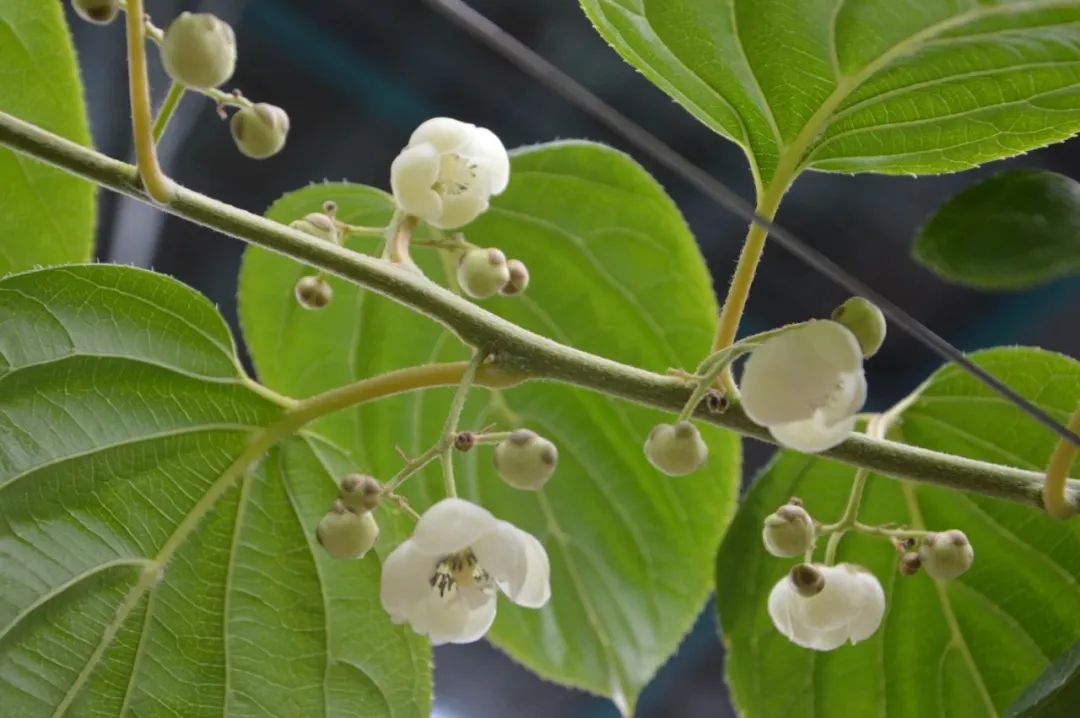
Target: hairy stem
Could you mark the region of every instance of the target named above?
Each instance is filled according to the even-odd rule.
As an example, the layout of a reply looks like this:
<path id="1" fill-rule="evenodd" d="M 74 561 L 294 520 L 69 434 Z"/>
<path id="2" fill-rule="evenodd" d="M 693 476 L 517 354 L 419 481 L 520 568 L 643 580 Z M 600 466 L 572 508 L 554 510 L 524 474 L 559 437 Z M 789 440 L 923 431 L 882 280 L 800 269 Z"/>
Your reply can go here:
<path id="1" fill-rule="evenodd" d="M 444 489 L 446 497 L 456 497 L 457 493 L 453 465 L 453 451 L 455 436 L 469 391 L 472 387 L 478 370 L 486 357 L 486 352 L 478 349 L 473 355 L 462 374 L 460 382 L 451 403 L 440 441 L 440 456 L 442 464 Z"/>
<path id="2" fill-rule="evenodd" d="M 173 201 L 163 210 L 242 240 L 279 253 L 354 282 L 424 314 L 441 323 L 471 345 L 481 347 L 495 355 L 508 385 L 525 377 L 558 381 L 678 413 L 693 390 L 678 378 L 622 364 L 560 344 L 510 323 L 411 271 L 382 260 L 353 252 L 177 185 Z M 1043 474 L 969 459 L 857 434 L 822 455 L 882 474 L 975 492 L 1041 508 Z M 150 201 L 139 183 L 137 169 L 0 112 L 0 144 L 142 201 Z M 696 413 L 703 420 L 769 442 L 768 431 L 752 423 L 736 405 L 721 414 Z M 1080 481 L 1066 481 L 1066 500 L 1080 508 Z"/>
<path id="3" fill-rule="evenodd" d="M 143 0 L 128 0 L 126 20 L 129 78 L 129 89 L 133 132 L 138 170 L 148 195 L 158 204 L 168 204 L 173 198 L 172 184 L 162 171 L 158 162 L 151 123 L 151 109 L 146 60 Z"/>

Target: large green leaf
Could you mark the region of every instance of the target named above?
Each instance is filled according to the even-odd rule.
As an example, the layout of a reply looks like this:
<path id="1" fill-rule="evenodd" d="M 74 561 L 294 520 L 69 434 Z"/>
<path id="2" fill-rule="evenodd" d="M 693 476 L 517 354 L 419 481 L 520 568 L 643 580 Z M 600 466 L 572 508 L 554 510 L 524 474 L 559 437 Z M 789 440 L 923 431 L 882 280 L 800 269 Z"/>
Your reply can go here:
<path id="1" fill-rule="evenodd" d="M 538 612 L 503 603 L 490 638 L 513 657 L 549 679 L 613 697 L 626 711 L 690 626 L 710 590 L 709 565 L 732 507 L 740 462 L 736 437 L 716 430 L 705 431 L 713 453 L 707 469 L 687 478 L 669 480 L 650 468 L 641 451 L 642 440 L 661 413 L 555 384 L 526 385 L 496 395 L 477 391 L 466 409 L 465 426 L 529 426 L 550 437 L 560 447 L 560 468 L 541 493 L 513 491 L 495 476 L 487 449 L 477 449 L 461 458 L 459 471 L 463 494 L 541 538 L 552 560 L 552 603 Z M 693 366 L 708 350 L 717 311 L 708 275 L 685 223 L 662 189 L 638 166 L 619 152 L 588 143 L 564 143 L 529 149 L 513 156 L 511 185 L 489 212 L 465 230 L 472 243 L 499 247 L 528 263 L 533 281 L 525 297 L 489 299 L 483 306 L 525 327 L 579 347 L 654 370 Z M 291 286 L 307 270 L 275 255 L 250 248 L 241 277 L 241 319 L 260 377 L 271 386 L 300 395 L 396 367 L 467 356 L 459 342 L 432 322 L 373 294 L 332 279 L 335 300 L 324 312 L 305 312 L 292 299 Z M 329 418 L 318 427 L 378 476 L 386 477 L 402 465 L 394 446 L 416 455 L 439 437 L 450 390 L 438 390 L 369 406 Z M 374 190 L 345 184 L 307 187 L 276 202 L 268 215 L 284 222 L 318 209 L 324 199 L 334 199 L 348 222 L 367 224 L 385 223 L 392 209 L 388 197 Z M 413 506 L 421 510 L 442 495 L 436 475 L 406 484 Z M 420 258 L 431 277 L 444 278 L 444 267 L 428 252 Z M 371 248 L 372 240 L 356 239 L 351 246 Z"/>
<path id="2" fill-rule="evenodd" d="M 58 267 L 0 279 L 0 673 L 0 712 L 10 716 L 127 715 L 426 716 L 430 708 L 430 661 L 427 647 L 387 619 L 378 602 L 379 557 L 341 563 L 325 557 L 314 541 L 313 528 L 335 495 L 335 480 L 351 467 L 342 452 L 317 436 L 300 434 L 277 445 L 256 468 L 237 482 L 222 480 L 224 472 L 262 429 L 279 418 L 283 410 L 239 372 L 229 331 L 205 298 L 165 277 L 135 269 L 101 265 Z M 205 498 L 224 488 L 213 505 Z"/>
<path id="3" fill-rule="evenodd" d="M 865 565 L 880 579 L 887 596 L 887 615 L 877 633 L 865 642 L 823 654 L 796 647 L 774 630 L 766 610 L 767 594 L 793 563 L 766 555 L 759 538 L 764 517 L 795 495 L 819 521 L 832 521 L 842 512 L 853 474 L 851 467 L 785 452 L 756 480 L 724 540 L 717 562 L 718 608 L 729 653 L 728 676 L 736 703 L 747 718 L 782 718 L 818 715 L 973 718 L 999 715 L 1042 670 L 1080 638 L 1080 525 L 1053 520 L 1036 510 L 992 499 L 871 476 L 859 518 L 866 523 L 896 522 L 936 530 L 959 528 L 967 534 L 975 549 L 975 566 L 956 581 L 938 583 L 921 573 L 908 579 L 897 575 L 897 554 L 884 540 L 858 535 L 844 538 L 838 559 Z M 950 366 L 938 372 L 904 413 L 892 436 L 923 447 L 1035 470 L 1044 466 L 1057 438 L 961 371 Z M 997 349 L 973 355 L 978 363 L 1058 419 L 1065 420 L 1080 398 L 1080 364 L 1060 355 L 1033 349 Z"/>
<path id="4" fill-rule="evenodd" d="M 1080 641 L 1052 664 L 1032 683 L 1009 709 L 1006 714 L 1007 718 L 1062 718 L 1075 713 L 1080 703 Z"/>
<path id="5" fill-rule="evenodd" d="M 1080 130 L 1080 47 L 1074 39 L 1080 4 L 1072 0 L 580 0 L 600 34 L 629 62 L 708 126 L 743 146 L 765 187 L 774 179 L 784 186 L 799 168 L 844 172 L 933 173 L 957 171 L 1064 139 Z"/>
<path id="6" fill-rule="evenodd" d="M 1080 183 L 1057 173 L 1035 170 L 1018 170 L 1001 173 L 961 192 L 943 205 L 920 232 L 914 248 L 916 258 L 946 278 L 967 285 L 988 289 L 1020 289 L 1071 274 L 1080 274 Z"/>
<path id="7" fill-rule="evenodd" d="M 77 66 L 61 3 L 36 0 L 5 0 L 0 5 L 0 109 L 81 144 L 90 145 L 90 137 Z M 0 276 L 40 265 L 84 261 L 90 259 L 93 245 L 95 187 L 90 183 L 10 150 L 0 150 Z"/>

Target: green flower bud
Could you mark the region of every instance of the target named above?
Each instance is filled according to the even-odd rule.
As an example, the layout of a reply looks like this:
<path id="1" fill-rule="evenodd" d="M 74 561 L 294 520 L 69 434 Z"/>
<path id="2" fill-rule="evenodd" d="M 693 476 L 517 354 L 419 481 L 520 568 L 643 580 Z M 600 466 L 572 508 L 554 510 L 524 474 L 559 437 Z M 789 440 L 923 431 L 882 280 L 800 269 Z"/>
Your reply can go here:
<path id="1" fill-rule="evenodd" d="M 493 452 L 493 464 L 498 474 L 510 485 L 522 490 L 540 490 L 555 470 L 558 458 L 558 451 L 554 444 L 548 440 L 527 429 L 517 429 L 510 434 L 509 438 L 497 444 Z"/>
<path id="2" fill-rule="evenodd" d="M 362 513 L 374 509 L 380 500 L 381 494 L 381 484 L 371 476 L 360 474 L 350 474 L 340 481 L 338 496 L 339 500 L 349 509 L 357 513 Z"/>
<path id="3" fill-rule="evenodd" d="M 882 312 L 876 305 L 861 297 L 852 297 L 834 310 L 831 318 L 845 327 L 855 336 L 862 350 L 864 358 L 868 358 L 876 354 L 884 342 L 886 334 L 886 321 Z"/>
<path id="4" fill-rule="evenodd" d="M 812 564 L 803 563 L 795 566 L 791 569 L 789 576 L 792 583 L 798 594 L 806 599 L 821 593 L 825 586 L 825 578 L 822 572 Z"/>
<path id="5" fill-rule="evenodd" d="M 234 32 L 228 24 L 211 14 L 183 12 L 167 27 L 162 48 L 162 59 L 167 73 L 176 82 L 188 87 L 205 90 L 214 88 L 228 80 L 234 72 L 237 52 Z"/>
<path id="6" fill-rule="evenodd" d="M 681 476 L 689 474 L 700 468 L 707 458 L 709 450 L 696 427 L 688 421 L 681 421 L 675 424 L 660 424 L 654 427 L 645 443 L 645 453 L 650 463 L 657 469 L 670 476 Z"/>
<path id="7" fill-rule="evenodd" d="M 85 21 L 103 25 L 111 23 L 118 14 L 120 7 L 119 0 L 73 0 L 72 5 L 77 15 Z"/>
<path id="8" fill-rule="evenodd" d="M 335 559 L 351 559 L 362 558 L 375 544 L 379 534 L 379 528 L 370 511 L 358 514 L 348 509 L 342 501 L 336 501 L 331 509 L 320 521 L 316 530 L 316 536 L 320 545 Z"/>
<path id="9" fill-rule="evenodd" d="M 898 570 L 901 575 L 909 577 L 915 575 L 921 567 L 922 563 L 921 559 L 918 553 L 912 552 L 906 552 L 901 558 L 898 565 Z"/>
<path id="10" fill-rule="evenodd" d="M 231 134 L 238 149 L 245 155 L 254 159 L 264 159 L 276 154 L 284 147 L 290 126 L 289 117 L 282 108 L 266 103 L 259 103 L 249 107 L 242 108 L 233 115 L 230 121 Z"/>
<path id="11" fill-rule="evenodd" d="M 294 290 L 297 301 L 306 309 L 313 310 L 322 309 L 330 303 L 333 294 L 331 286 L 318 276 L 305 276 L 298 281 Z"/>
<path id="12" fill-rule="evenodd" d="M 516 259 L 512 259 L 507 262 L 507 266 L 509 273 L 509 280 L 500 291 L 502 295 L 511 296 L 523 293 L 528 286 L 530 277 L 527 267 L 522 261 Z"/>
<path id="13" fill-rule="evenodd" d="M 458 282 L 462 290 L 471 297 L 478 299 L 488 298 L 502 290 L 510 280 L 510 273 L 505 255 L 499 249 L 489 248 L 487 249 L 470 249 L 464 253 L 459 262 L 457 273 Z"/>
<path id="14" fill-rule="evenodd" d="M 814 546 L 815 538 L 815 529 L 810 515 L 800 506 L 788 503 L 766 518 L 764 522 L 763 535 L 763 542 L 769 554 L 779 557 L 793 557 L 803 555 Z"/>
<path id="15" fill-rule="evenodd" d="M 930 577 L 941 580 L 948 580 L 956 578 L 968 570 L 973 563 L 974 551 L 965 534 L 958 530 L 951 530 L 939 533 L 932 533 L 924 539 L 919 551 L 922 566 Z"/>
<path id="16" fill-rule="evenodd" d="M 335 243 L 338 243 L 339 236 L 337 227 L 331 217 L 322 213 L 310 213 L 301 219 L 291 222 L 289 226 L 321 239 Z"/>

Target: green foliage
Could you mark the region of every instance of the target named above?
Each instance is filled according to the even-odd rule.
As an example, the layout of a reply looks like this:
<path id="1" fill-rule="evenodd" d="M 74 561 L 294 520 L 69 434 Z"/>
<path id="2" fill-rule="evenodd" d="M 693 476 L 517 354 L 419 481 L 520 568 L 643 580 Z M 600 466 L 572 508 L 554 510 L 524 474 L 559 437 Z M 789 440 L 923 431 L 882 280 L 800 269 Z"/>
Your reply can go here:
<path id="1" fill-rule="evenodd" d="M 75 57 L 60 3 L 35 0 L 4 0 L 0 8 L 0 109 L 86 146 L 91 143 Z M 95 186 L 60 170 L 0 148 L 0 276 L 40 265 L 84 261 L 92 257 Z"/>
<path id="2" fill-rule="evenodd" d="M 426 716 L 430 709 L 430 660 L 427 646 L 402 628 L 391 625 L 378 602 L 379 557 L 341 563 L 329 559 L 315 544 L 314 527 L 335 496 L 335 480 L 352 468 L 342 452 L 320 437 L 301 433 L 277 445 L 253 470 L 231 482 L 225 473 L 249 443 L 282 415 L 281 407 L 240 372 L 228 328 L 208 300 L 170 279 L 136 269 L 100 265 L 57 267 L 0 279 L 0 504 L 0 704 L 5 715 L 153 715 L 218 716 L 228 714 Z"/>
<path id="3" fill-rule="evenodd" d="M 491 464 L 490 447 L 480 447 L 457 459 L 461 493 L 540 538 L 552 560 L 552 602 L 543 610 L 520 609 L 503 600 L 491 639 L 514 658 L 549 679 L 613 697 L 626 711 L 690 626 L 710 590 L 709 565 L 731 510 L 738 478 L 738 445 L 735 436 L 713 429 L 702 429 L 713 453 L 704 470 L 682 479 L 665 478 L 647 464 L 641 446 L 651 427 L 664 417 L 658 412 L 560 385 L 530 384 L 497 393 L 477 390 L 467 406 L 462 428 L 527 426 L 553 441 L 559 449 L 559 467 L 541 492 L 515 491 L 498 478 Z M 510 187 L 485 215 L 465 229 L 469 242 L 496 247 L 526 262 L 533 280 L 523 297 L 486 299 L 481 305 L 531 330 L 608 357 L 658 371 L 673 367 L 691 368 L 708 352 L 717 310 L 706 269 L 684 221 L 663 191 L 641 168 L 619 152 L 588 143 L 559 143 L 521 151 L 513 157 Z M 332 278 L 334 302 L 319 313 L 302 310 L 291 297 L 292 285 L 309 270 L 275 254 L 249 248 L 241 277 L 241 319 L 261 380 L 275 388 L 301 396 L 393 368 L 467 356 L 458 341 L 435 323 L 372 293 Z M 451 391 L 436 390 L 371 404 L 324 419 L 316 428 L 352 453 L 362 468 L 384 479 L 402 466 L 395 445 L 415 456 L 438 439 Z M 345 222 L 368 225 L 384 224 L 392 212 L 389 197 L 371 188 L 337 184 L 306 187 L 279 200 L 268 214 L 279 221 L 294 220 L 333 198 Z M 406 484 L 406 494 L 420 512 L 443 494 L 436 469 Z M 413 255 L 432 278 L 452 277 L 454 265 L 444 266 L 430 249 L 414 248 Z M 371 252 L 376 240 L 355 237 L 349 246 Z"/>
<path id="4" fill-rule="evenodd" d="M 580 0 L 600 34 L 629 62 L 709 127 L 743 146 L 763 187 L 775 179 L 783 186 L 802 168 L 830 171 L 926 174 L 958 171 L 1065 139 L 1080 130 L 1080 45 L 1063 40 L 1080 19 L 1080 5 L 1052 0 L 1015 0 L 999 2 L 862 0 Z"/>
<path id="5" fill-rule="evenodd" d="M 987 289 L 1022 289 L 1062 276 L 1080 273 L 1080 182 L 1052 172 L 1035 170 L 1006 171 L 963 191 L 944 204 L 921 231 L 914 246 L 915 257 L 944 277 L 961 284 Z"/>
<path id="6" fill-rule="evenodd" d="M 1071 715 L 1080 704 L 1080 641 L 1051 664 L 1009 709 L 1006 713 L 1006 718 L 1060 718 Z"/>
<path id="7" fill-rule="evenodd" d="M 863 643 L 820 654 L 793 646 L 773 628 L 766 609 L 767 594 L 793 563 L 768 556 L 761 544 L 762 520 L 791 496 L 799 496 L 816 520 L 829 522 L 841 515 L 854 471 L 834 462 L 783 452 L 752 486 L 724 541 L 717 562 L 718 608 L 729 653 L 728 676 L 736 703 L 747 718 L 771 718 L 828 715 L 901 717 L 998 715 L 1042 669 L 1080 638 L 1080 622 L 1075 599 L 1080 579 L 1080 524 L 1055 521 L 1038 511 L 992 499 L 876 477 L 870 478 L 859 519 L 867 523 L 901 522 L 913 528 L 960 529 L 969 536 L 975 551 L 974 567 L 955 581 L 936 583 L 922 572 L 908 579 L 897 575 L 897 554 L 883 539 L 851 534 L 841 544 L 838 559 L 866 565 L 881 581 L 887 595 L 887 616 L 876 634 Z M 1043 469 L 1057 438 L 959 370 L 949 366 L 936 373 L 896 424 L 891 437 L 919 446 L 1034 470 Z M 1080 364 L 1066 357 L 1035 349 L 996 349 L 974 355 L 979 364 L 1060 420 L 1065 420 L 1080 398 Z"/>

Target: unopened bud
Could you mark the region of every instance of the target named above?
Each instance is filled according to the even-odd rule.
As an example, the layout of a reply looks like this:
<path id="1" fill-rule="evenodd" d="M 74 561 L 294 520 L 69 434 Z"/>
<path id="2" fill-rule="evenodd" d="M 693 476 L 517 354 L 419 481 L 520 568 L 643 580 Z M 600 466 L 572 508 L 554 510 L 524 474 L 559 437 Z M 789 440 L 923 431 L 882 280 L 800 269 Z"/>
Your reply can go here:
<path id="1" fill-rule="evenodd" d="M 923 567 L 932 578 L 943 580 L 953 579 L 961 575 L 969 569 L 973 562 L 974 556 L 973 548 L 964 533 L 956 529 L 932 534 L 924 538 L 919 554 Z"/>
<path id="2" fill-rule="evenodd" d="M 289 226 L 305 233 L 327 241 L 337 243 L 339 237 L 337 228 L 332 218 L 326 214 L 317 212 L 305 215 L 302 219 L 294 220 Z"/>
<path id="3" fill-rule="evenodd" d="M 335 502 L 330 510 L 320 521 L 316 530 L 316 536 L 319 543 L 334 559 L 352 559 L 361 558 L 374 546 L 379 534 L 379 528 L 371 512 L 356 513 L 348 509 L 341 500 Z"/>
<path id="4" fill-rule="evenodd" d="M 821 593 L 825 586 L 825 578 L 821 571 L 811 564 L 803 563 L 793 567 L 789 573 L 789 577 L 798 594 L 805 598 L 811 597 Z"/>
<path id="5" fill-rule="evenodd" d="M 290 127 L 289 117 L 282 108 L 268 103 L 258 103 L 250 107 L 242 108 L 233 115 L 230 121 L 230 130 L 236 146 L 245 155 L 254 159 L 264 159 L 276 154 L 284 147 Z"/>
<path id="6" fill-rule="evenodd" d="M 708 458 L 708 448 L 696 427 L 688 421 L 681 421 L 674 424 L 660 424 L 654 427 L 644 445 L 645 454 L 652 465 L 669 476 L 683 476 L 696 471 Z"/>
<path id="7" fill-rule="evenodd" d="M 478 299 L 490 298 L 504 288 L 511 278 L 506 257 L 503 252 L 495 248 L 471 249 L 463 254 L 459 262 L 457 274 L 458 283 L 463 291 L 471 297 Z"/>
<path id="8" fill-rule="evenodd" d="M 455 435 L 453 445 L 456 450 L 463 453 L 470 451 L 475 445 L 475 434 L 471 432 L 466 431 L 464 432 L 460 432 Z"/>
<path id="9" fill-rule="evenodd" d="M 788 504 L 781 507 L 765 519 L 763 531 L 763 542 L 768 552 L 776 557 L 794 557 L 804 554 L 813 547 L 815 540 L 815 530 L 812 518 L 801 506 Z"/>
<path id="10" fill-rule="evenodd" d="M 120 7 L 119 0 L 72 0 L 73 8 L 79 17 L 89 22 L 105 25 L 112 22 L 118 14 Z"/>
<path id="11" fill-rule="evenodd" d="M 205 90 L 214 88 L 228 80 L 234 72 L 237 54 L 235 36 L 229 25 L 212 14 L 183 12 L 167 27 L 162 47 L 162 61 L 169 76 L 176 82 L 185 86 Z"/>
<path id="12" fill-rule="evenodd" d="M 522 261 L 516 259 L 512 259 L 507 261 L 507 267 L 509 274 L 509 278 L 507 282 L 500 291 L 504 295 L 510 296 L 522 294 L 528 286 L 530 277 L 527 267 Z"/>
<path id="13" fill-rule="evenodd" d="M 898 565 L 899 573 L 904 576 L 913 576 L 918 572 L 922 564 L 919 554 L 914 552 L 907 552 L 901 558 Z"/>
<path id="14" fill-rule="evenodd" d="M 378 481 L 369 475 L 359 474 L 351 474 L 342 479 L 339 485 L 338 498 L 347 508 L 357 513 L 361 513 L 374 509 L 380 500 L 382 488 Z"/>
<path id="15" fill-rule="evenodd" d="M 333 293 L 332 289 L 326 281 L 317 276 L 305 276 L 299 280 L 295 286 L 294 291 L 297 300 L 304 309 L 318 310 L 327 306 L 332 299 Z"/>
<path id="16" fill-rule="evenodd" d="M 886 334 L 886 321 L 884 315 L 876 305 L 861 297 L 852 297 L 835 309 L 832 315 L 832 319 L 844 326 L 856 337 L 865 359 L 877 353 L 884 341 Z"/>
<path id="17" fill-rule="evenodd" d="M 558 451 L 554 444 L 548 440 L 527 429 L 517 429 L 505 440 L 497 444 L 493 452 L 493 463 L 497 473 L 510 485 L 523 490 L 537 490 L 543 487 L 555 470 L 558 458 Z"/>

